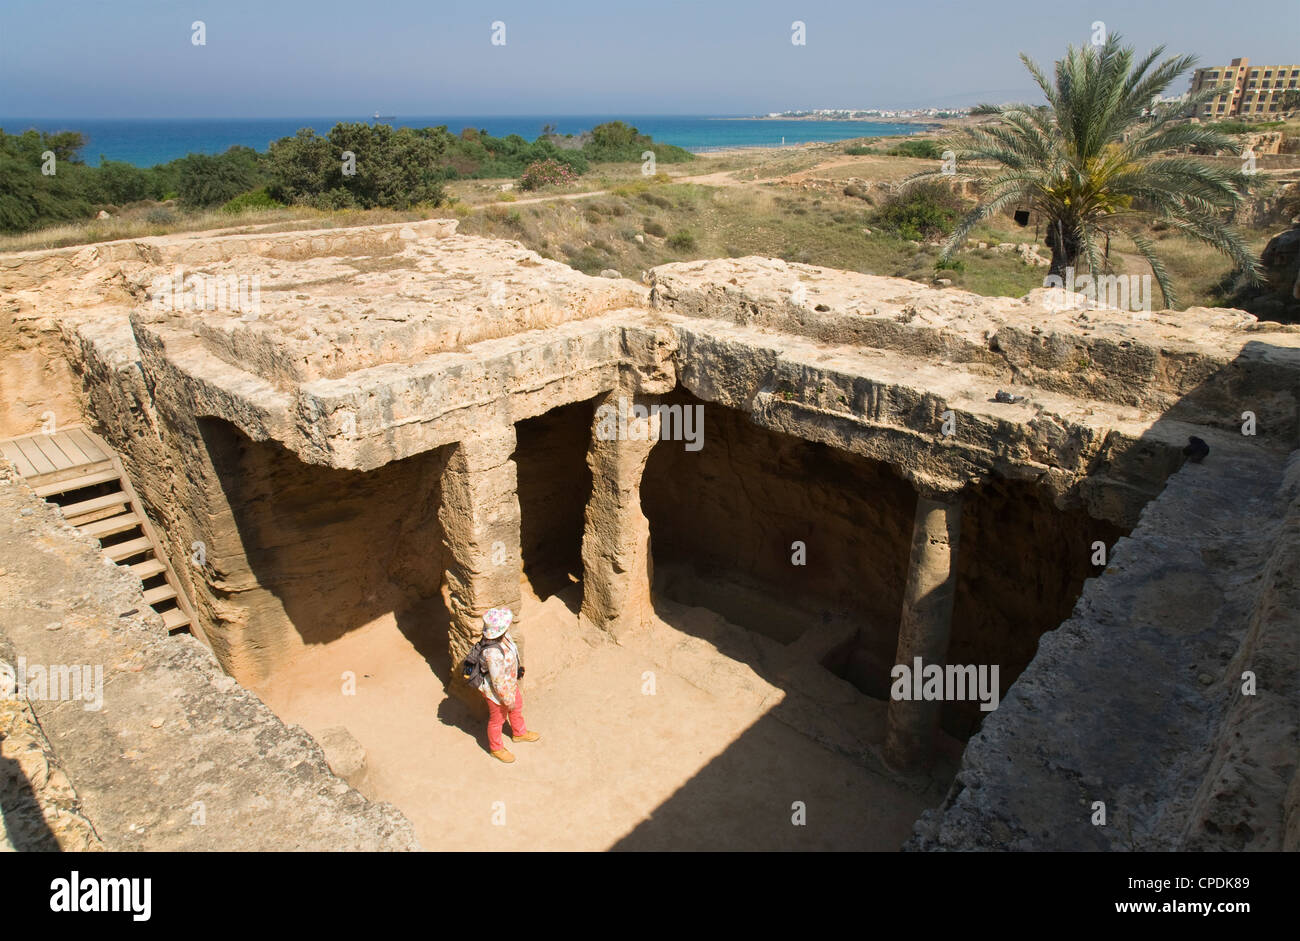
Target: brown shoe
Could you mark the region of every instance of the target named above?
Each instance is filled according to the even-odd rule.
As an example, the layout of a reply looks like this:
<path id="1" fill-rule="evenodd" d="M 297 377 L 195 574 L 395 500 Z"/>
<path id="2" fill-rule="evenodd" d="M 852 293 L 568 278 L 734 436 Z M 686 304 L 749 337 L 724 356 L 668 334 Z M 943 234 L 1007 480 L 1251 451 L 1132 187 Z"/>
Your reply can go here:
<path id="1" fill-rule="evenodd" d="M 521 735 L 511 735 L 512 742 L 536 742 L 540 737 L 540 733 L 531 730 Z"/>
<path id="2" fill-rule="evenodd" d="M 504 763 L 511 763 L 516 760 L 514 755 L 504 748 L 499 750 L 491 751 L 490 754 L 495 758 Z"/>

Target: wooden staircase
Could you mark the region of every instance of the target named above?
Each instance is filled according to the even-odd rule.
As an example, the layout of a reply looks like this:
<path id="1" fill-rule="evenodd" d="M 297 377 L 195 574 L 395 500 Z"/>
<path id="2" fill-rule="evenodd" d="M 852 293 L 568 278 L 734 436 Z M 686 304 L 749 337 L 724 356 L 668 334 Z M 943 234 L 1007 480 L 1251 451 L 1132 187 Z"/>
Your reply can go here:
<path id="1" fill-rule="evenodd" d="M 102 549 L 115 563 L 130 570 L 140 581 L 145 601 L 161 616 L 169 632 L 195 631 L 196 621 L 176 575 L 161 549 L 161 544 L 115 452 L 98 436 L 78 425 L 47 434 L 43 432 L 0 441 L 0 453 L 11 462 L 39 496 L 59 506 L 66 519 L 80 531 L 99 540 Z"/>

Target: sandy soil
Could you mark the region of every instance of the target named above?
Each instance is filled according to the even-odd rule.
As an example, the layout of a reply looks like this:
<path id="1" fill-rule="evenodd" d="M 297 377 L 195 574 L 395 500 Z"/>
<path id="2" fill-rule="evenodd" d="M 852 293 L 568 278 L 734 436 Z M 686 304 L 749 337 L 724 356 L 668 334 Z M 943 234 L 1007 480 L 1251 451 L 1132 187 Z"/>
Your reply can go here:
<path id="1" fill-rule="evenodd" d="M 486 754 L 483 725 L 461 702 L 448 697 L 430 664 L 437 661 L 437 644 L 404 636 L 388 615 L 330 644 L 310 649 L 257 692 L 281 717 L 316 734 L 332 726 L 344 725 L 367 751 L 367 770 L 359 788 L 372 799 L 391 801 L 407 815 L 426 849 L 604 850 L 609 849 L 898 849 L 921 810 L 937 801 L 932 788 L 925 795 L 901 786 L 806 737 L 772 715 L 781 693 L 752 695 L 751 671 L 718 653 L 704 689 L 655 662 L 653 650 L 702 644 L 691 632 L 691 611 L 706 619 L 717 617 L 700 609 L 673 609 L 675 624 L 655 624 L 655 643 L 627 647 L 581 633 L 576 615 L 558 595 L 543 601 L 526 595 L 522 618 L 528 675 L 524 685 L 528 726 L 542 733 L 539 743 L 511 745 L 518 761 L 504 766 Z M 351 670 L 358 676 L 355 696 L 342 696 L 342 673 Z M 804 803 L 806 826 L 793 825 L 794 802 Z M 654 674 L 654 695 L 646 695 L 647 670 Z M 576 608 L 577 585 L 565 594 Z"/>

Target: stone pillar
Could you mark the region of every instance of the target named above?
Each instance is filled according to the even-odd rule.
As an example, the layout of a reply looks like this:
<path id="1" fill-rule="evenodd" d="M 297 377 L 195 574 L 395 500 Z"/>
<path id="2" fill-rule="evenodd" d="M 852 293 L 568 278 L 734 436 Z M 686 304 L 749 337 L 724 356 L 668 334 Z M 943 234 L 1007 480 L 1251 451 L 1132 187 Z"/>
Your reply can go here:
<path id="1" fill-rule="evenodd" d="M 908 572 L 901 613 L 896 662 L 915 672 L 915 658 L 920 657 L 923 665 L 945 664 L 949 645 L 956 578 L 956 557 L 959 541 L 962 504 L 959 494 L 918 494 Z M 901 769 L 923 766 L 930 756 L 938 729 L 942 701 L 891 700 L 888 705 L 884 755 L 889 764 Z"/>
<path id="2" fill-rule="evenodd" d="M 481 633 L 483 613 L 492 607 L 510 607 L 516 616 L 511 631 L 522 649 L 520 583 L 522 564 L 516 463 L 511 458 L 516 445 L 514 425 L 507 423 L 457 443 L 443 473 L 439 515 L 447 557 L 442 592 L 450 616 L 449 643 L 452 667 L 450 690 L 476 704 L 480 697 L 461 681 L 457 667 Z"/>
<path id="3" fill-rule="evenodd" d="M 646 418 L 634 418 L 633 405 L 650 409 L 659 399 L 654 396 L 637 395 L 617 389 L 598 399 L 587 462 L 592 474 L 592 495 L 586 509 L 582 553 L 584 580 L 581 619 L 616 636 L 647 623 L 651 615 L 650 591 L 652 574 L 649 522 L 641 510 L 640 487 L 645 465 L 659 435 L 659 415 L 650 412 Z"/>

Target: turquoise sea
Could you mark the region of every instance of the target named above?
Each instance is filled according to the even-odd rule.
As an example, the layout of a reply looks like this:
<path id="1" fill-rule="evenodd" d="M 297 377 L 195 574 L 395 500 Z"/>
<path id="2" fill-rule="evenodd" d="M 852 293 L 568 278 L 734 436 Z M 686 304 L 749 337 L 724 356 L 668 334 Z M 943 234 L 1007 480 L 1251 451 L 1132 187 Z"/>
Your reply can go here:
<path id="1" fill-rule="evenodd" d="M 578 133 L 609 120 L 623 120 L 657 140 L 698 152 L 737 147 L 769 147 L 815 141 L 835 141 L 858 137 L 876 137 L 915 133 L 925 125 L 867 121 L 816 121 L 761 119 L 750 116 L 584 115 L 554 116 L 370 116 L 344 115 L 340 116 L 243 119 L 71 119 L 0 118 L 0 128 L 11 134 L 34 128 L 44 131 L 80 130 L 89 139 L 81 158 L 95 166 L 103 158 L 147 167 L 193 153 L 217 154 L 236 144 L 264 151 L 270 142 L 308 126 L 323 134 L 338 122 L 377 122 L 412 127 L 447 125 L 454 132 L 470 126 L 500 137 L 515 133 L 531 141 L 537 137 L 545 124 L 554 124 L 559 133 Z"/>

